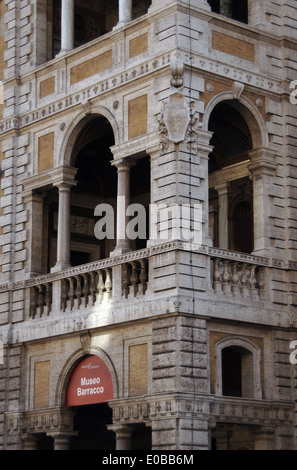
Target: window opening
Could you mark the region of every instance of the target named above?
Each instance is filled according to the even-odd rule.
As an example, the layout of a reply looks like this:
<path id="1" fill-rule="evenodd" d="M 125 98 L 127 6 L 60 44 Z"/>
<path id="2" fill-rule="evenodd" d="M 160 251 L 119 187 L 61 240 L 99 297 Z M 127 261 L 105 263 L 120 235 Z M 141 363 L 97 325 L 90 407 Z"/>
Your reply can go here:
<path id="1" fill-rule="evenodd" d="M 245 348 L 234 346 L 233 346 L 222 349 L 222 392 L 224 396 L 242 397 L 249 398 L 253 398 L 254 396 L 253 362 L 253 354 Z"/>
<path id="2" fill-rule="evenodd" d="M 207 0 L 211 8 L 211 11 L 215 12 L 227 17 L 247 24 L 248 22 L 248 0 Z"/>

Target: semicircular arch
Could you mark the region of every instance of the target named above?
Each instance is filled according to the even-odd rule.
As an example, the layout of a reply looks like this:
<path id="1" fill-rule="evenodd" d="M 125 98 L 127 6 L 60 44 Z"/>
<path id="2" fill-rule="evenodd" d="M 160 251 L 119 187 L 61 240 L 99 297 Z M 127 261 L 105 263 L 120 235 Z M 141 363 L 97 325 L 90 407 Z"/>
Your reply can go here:
<path id="1" fill-rule="evenodd" d="M 73 151 L 75 144 L 81 133 L 89 123 L 91 123 L 93 120 L 101 117 L 106 119 L 111 127 L 114 137 L 115 144 L 120 143 L 120 134 L 118 125 L 113 115 L 107 108 L 100 106 L 93 106 L 90 113 L 86 113 L 85 110 L 79 112 L 74 118 L 68 128 L 65 132 L 64 138 L 62 140 L 58 154 L 59 155 L 58 166 L 74 166 L 73 155 Z"/>
<path id="2" fill-rule="evenodd" d="M 210 118 L 212 113 L 218 104 L 223 103 L 223 102 L 231 106 L 238 111 L 240 115 L 244 118 L 251 134 L 253 146 L 253 149 L 268 147 L 268 135 L 263 118 L 257 106 L 244 96 L 241 95 L 238 99 L 234 99 L 234 94 L 231 92 L 222 92 L 211 99 L 206 107 L 204 115 L 203 126 L 204 130 L 208 130 Z"/>
<path id="3" fill-rule="evenodd" d="M 119 393 L 118 380 L 115 368 L 113 363 L 110 357 L 105 351 L 98 347 L 94 346 L 90 346 L 89 350 L 81 349 L 77 350 L 72 356 L 68 358 L 63 368 L 58 381 L 56 391 L 56 397 L 55 401 L 57 406 L 66 406 L 66 400 L 67 388 L 71 377 L 73 373 L 76 368 L 82 361 L 88 357 L 93 355 L 98 357 L 104 362 L 108 369 L 112 380 L 114 394 L 114 398 L 118 398 Z"/>

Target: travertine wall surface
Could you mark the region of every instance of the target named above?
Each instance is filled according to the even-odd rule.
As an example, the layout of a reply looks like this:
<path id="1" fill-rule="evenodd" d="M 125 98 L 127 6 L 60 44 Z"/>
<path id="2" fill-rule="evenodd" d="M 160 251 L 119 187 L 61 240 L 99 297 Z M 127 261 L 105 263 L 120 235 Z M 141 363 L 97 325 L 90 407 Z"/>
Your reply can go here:
<path id="1" fill-rule="evenodd" d="M 0 449 L 21 449 L 24 445 L 20 434 L 54 433 L 47 419 L 54 416 L 61 432 L 67 383 L 75 364 L 87 354 L 99 354 L 110 368 L 115 388 L 113 426 L 145 422 L 152 430 L 153 449 L 206 449 L 210 447 L 210 435 L 214 431 L 219 448 L 224 439 L 224 428 L 216 423 L 234 423 L 235 447 L 244 444 L 251 448 L 296 449 L 296 366 L 290 363 L 290 342 L 296 340 L 297 280 L 296 105 L 290 103 L 290 82 L 297 79 L 296 2 L 292 0 L 249 2 L 249 24 L 244 24 L 211 12 L 207 1 L 153 1 L 150 7 L 138 1 L 137 19 L 65 54 L 49 59 L 50 19 L 47 1 L 14 0 L 0 2 L 1 32 L 0 76 L 4 81 L 3 117 L 0 122 L 1 154 L 1 212 L 0 339 L 4 345 L 4 364 L 0 364 Z M 45 234 L 41 226 L 44 198 L 57 184 L 73 181 L 73 149 L 86 124 L 102 115 L 111 126 L 114 136 L 113 156 L 115 165 L 142 157 L 150 160 L 150 200 L 152 204 L 196 204 L 202 206 L 201 237 L 198 247 L 182 239 L 163 241 L 150 240 L 142 251 L 119 254 L 85 267 L 70 268 L 61 272 L 49 272 L 44 268 L 43 247 Z M 248 177 L 253 183 L 255 250 L 249 254 L 213 247 L 209 234 L 208 159 L 212 149 L 209 122 L 212 111 L 221 102 L 232 102 L 249 126 L 253 145 L 248 162 L 227 169 L 229 180 Z M 225 341 L 253 351 L 255 395 L 251 398 L 229 399 L 221 395 L 220 344 Z M 85 293 L 72 295 L 64 289 L 78 278 L 84 282 Z M 87 285 L 99 272 L 102 286 L 95 299 Z M 239 431 L 244 424 L 254 427 L 254 431 Z M 216 175 L 216 184 L 220 185 L 225 174 Z M 136 277 L 135 282 L 126 276 L 130 269 Z M 34 427 L 40 416 L 44 423 Z"/>

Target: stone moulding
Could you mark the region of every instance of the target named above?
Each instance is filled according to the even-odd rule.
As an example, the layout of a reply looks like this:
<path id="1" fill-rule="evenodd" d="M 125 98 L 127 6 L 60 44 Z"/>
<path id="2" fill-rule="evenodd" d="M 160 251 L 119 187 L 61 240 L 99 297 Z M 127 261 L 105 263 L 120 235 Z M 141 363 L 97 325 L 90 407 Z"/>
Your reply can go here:
<path id="1" fill-rule="evenodd" d="M 278 423 L 285 425 L 292 425 L 294 417 L 294 403 L 288 402 L 276 402 L 265 400 L 258 400 L 228 397 L 200 395 L 195 395 L 180 393 L 167 394 L 156 396 L 148 396 L 140 398 L 121 400 L 115 400 L 108 403 L 113 410 L 113 424 L 117 425 L 136 422 L 149 422 L 155 419 L 159 419 L 163 416 L 169 416 L 177 418 L 189 416 L 199 419 L 205 419 L 216 422 L 222 419 L 223 421 L 227 419 L 234 423 L 242 423 L 242 419 L 247 424 L 264 425 L 274 425 Z"/>
<path id="2" fill-rule="evenodd" d="M 58 99 L 52 101 L 44 104 L 40 103 L 38 107 L 31 112 L 23 113 L 22 115 L 4 119 L 0 123 L 0 135 L 15 129 L 22 129 L 33 123 L 39 122 L 51 116 L 71 109 L 75 106 L 82 106 L 82 104 L 95 99 L 137 79 L 169 67 L 171 59 L 170 54 L 166 54 L 145 63 L 126 70 L 125 73 L 120 72 L 107 77 L 99 81 L 72 93 L 66 93 Z"/>
<path id="3" fill-rule="evenodd" d="M 63 407 L 59 408 L 42 410 L 36 410 L 28 412 L 16 413 L 6 413 L 5 416 L 9 434 L 19 434 L 19 432 L 26 433 L 40 433 L 45 432 L 49 434 L 52 432 L 71 432 L 73 429 L 73 414 L 69 408 Z"/>

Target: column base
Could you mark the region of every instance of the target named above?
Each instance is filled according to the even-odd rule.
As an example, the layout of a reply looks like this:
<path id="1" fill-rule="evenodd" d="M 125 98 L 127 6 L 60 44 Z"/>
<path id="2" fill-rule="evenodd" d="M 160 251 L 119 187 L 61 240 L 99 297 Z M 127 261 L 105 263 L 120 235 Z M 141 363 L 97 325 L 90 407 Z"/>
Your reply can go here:
<path id="1" fill-rule="evenodd" d="M 119 22 L 116 26 L 114 26 L 113 30 L 116 30 L 120 28 L 125 26 L 131 22 L 131 20 L 129 21 L 123 21 Z"/>
<path id="2" fill-rule="evenodd" d="M 110 252 L 110 257 L 118 256 L 124 254 L 131 252 L 131 248 L 125 247 L 116 247 L 114 251 Z"/>
<path id="3" fill-rule="evenodd" d="M 61 50 L 55 57 L 57 58 L 62 56 L 72 51 L 74 49 L 63 49 L 65 50 Z"/>
<path id="4" fill-rule="evenodd" d="M 58 263 L 60 264 L 56 264 L 52 269 L 51 267 L 51 273 L 53 273 L 61 271 L 72 268 L 71 264 L 67 263 Z"/>

